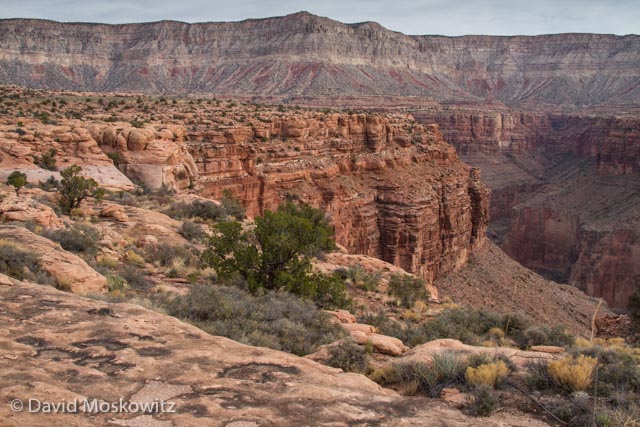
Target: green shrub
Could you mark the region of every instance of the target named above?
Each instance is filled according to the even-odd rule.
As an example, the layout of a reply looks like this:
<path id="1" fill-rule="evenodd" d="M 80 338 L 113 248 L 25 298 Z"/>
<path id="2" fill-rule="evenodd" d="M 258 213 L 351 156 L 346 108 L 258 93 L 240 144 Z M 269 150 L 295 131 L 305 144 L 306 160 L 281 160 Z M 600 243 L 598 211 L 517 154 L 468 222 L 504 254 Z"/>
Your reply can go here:
<path id="1" fill-rule="evenodd" d="M 62 229 L 50 229 L 42 231 L 42 236 L 47 238 L 60 244 L 62 248 L 68 251 L 85 254 L 93 257 L 97 253 L 98 247 L 98 242 L 100 239 L 100 234 L 94 227 L 82 224 L 76 224 Z"/>
<path id="2" fill-rule="evenodd" d="M 152 281 L 147 278 L 149 273 L 142 269 L 130 266 L 128 266 L 121 270 L 117 273 L 128 283 L 130 288 L 137 291 L 148 291 L 152 289 L 155 285 Z"/>
<path id="3" fill-rule="evenodd" d="M 38 186 L 43 190 L 46 191 L 57 190 L 60 184 L 61 183 L 52 176 L 50 176 L 47 180 L 43 181 L 40 182 Z"/>
<path id="4" fill-rule="evenodd" d="M 19 171 L 14 171 L 7 177 L 7 184 L 14 187 L 16 195 L 18 195 L 21 188 L 27 186 L 27 175 Z"/>
<path id="5" fill-rule="evenodd" d="M 471 415 L 485 417 L 489 416 L 497 409 L 499 402 L 499 398 L 490 386 L 484 385 L 479 385 L 481 386 L 474 387 L 468 396 L 467 404 L 466 408 Z"/>
<path id="6" fill-rule="evenodd" d="M 96 181 L 91 178 L 86 178 L 79 175 L 82 169 L 81 166 L 73 165 L 60 172 L 62 178 L 59 189 L 60 195 L 59 203 L 63 212 L 68 214 L 74 209 L 78 207 L 85 198 L 92 196 L 99 198 L 104 194 L 103 190 L 99 187 Z"/>
<path id="7" fill-rule="evenodd" d="M 329 350 L 330 357 L 327 362 L 328 365 L 337 368 L 339 368 L 346 372 L 364 373 L 367 369 L 367 355 L 364 347 L 357 344 L 351 339 L 345 339 L 338 344 L 330 347 Z"/>
<path id="8" fill-rule="evenodd" d="M 223 196 L 221 200 L 222 206 L 227 214 L 233 217 L 237 220 L 243 220 L 246 216 L 245 209 L 241 202 L 233 197 L 231 192 L 228 190 L 223 190 Z"/>
<path id="9" fill-rule="evenodd" d="M 50 149 L 50 150 L 42 154 L 42 156 L 34 158 L 34 163 L 41 168 L 51 171 L 57 171 L 56 162 L 56 157 L 55 159 L 57 153 L 55 149 Z"/>
<path id="10" fill-rule="evenodd" d="M 127 281 L 119 275 L 108 273 L 110 274 L 106 274 L 107 282 L 107 287 L 109 292 L 116 293 L 120 294 L 125 292 L 129 288 Z"/>
<path id="11" fill-rule="evenodd" d="M 148 245 L 145 249 L 145 259 L 150 262 L 162 267 L 172 266 L 175 260 L 180 259 L 185 266 L 190 266 L 194 267 L 198 265 L 199 261 L 198 254 L 196 250 L 183 246 L 175 246 L 165 243 L 160 243 L 153 245 Z"/>
<path id="12" fill-rule="evenodd" d="M 250 291 L 255 292 L 261 289 L 288 291 L 300 296 L 321 302 L 326 300 L 329 306 L 334 307 L 347 302 L 344 285 L 337 275 L 327 276 L 319 274 L 311 274 L 311 257 L 325 250 L 331 250 L 335 247 L 332 239 L 333 231 L 323 213 L 306 205 L 298 206 L 290 203 L 280 206 L 276 212 L 266 210 L 263 217 L 256 218 L 256 228 L 245 232 L 239 222 L 220 222 L 214 228 L 214 233 L 209 239 L 206 250 L 202 255 L 203 262 L 215 269 L 219 277 L 224 280 L 235 280 L 236 275 L 246 282 Z"/>
<path id="13" fill-rule="evenodd" d="M 354 286 L 359 287 L 367 291 L 374 291 L 377 289 L 381 279 L 381 272 L 376 272 L 372 273 L 363 268 L 360 264 L 356 264 L 346 269 L 342 269 L 338 270 L 343 277 L 349 280 Z"/>
<path id="14" fill-rule="evenodd" d="M 536 390 L 543 391 L 554 389 L 555 386 L 553 378 L 550 376 L 546 362 L 542 361 L 536 361 L 534 362 L 529 362 L 526 366 L 527 373 L 525 377 L 525 382 L 529 388 Z"/>
<path id="15" fill-rule="evenodd" d="M 296 296 L 288 293 L 269 291 L 260 295 L 253 295 L 235 286 L 194 286 L 186 296 L 179 296 L 164 303 L 169 314 L 190 322 L 211 334 L 224 336 L 249 345 L 258 345 L 302 355 L 314 352 L 319 346 L 333 342 L 345 335 L 341 326 L 329 321 L 327 314 L 317 309 L 312 302 L 303 300 Z"/>
<path id="16" fill-rule="evenodd" d="M 563 400 L 555 401 L 551 406 L 552 413 L 566 425 L 570 427 L 580 427 L 591 426 L 592 414 L 592 408 L 588 394 L 583 392 L 576 392 L 571 395 L 569 401 Z"/>
<path id="17" fill-rule="evenodd" d="M 114 164 L 117 168 L 122 161 L 122 159 L 120 153 L 116 151 L 112 152 L 108 152 L 107 155 L 113 162 Z"/>
<path id="18" fill-rule="evenodd" d="M 388 289 L 389 294 L 397 299 L 397 304 L 410 309 L 416 301 L 429 300 L 430 294 L 423 279 L 406 275 L 399 275 L 395 274 L 390 277 Z"/>
<path id="19" fill-rule="evenodd" d="M 181 220 L 191 218 L 200 218 L 204 220 L 209 220 L 216 221 L 222 219 L 227 215 L 224 208 L 211 201 L 194 200 L 190 203 L 180 202 L 174 203 L 164 210 L 164 213 L 173 218 Z"/>
<path id="20" fill-rule="evenodd" d="M 565 327 L 559 326 L 555 326 L 550 328 L 543 326 L 536 325 L 528 328 L 521 334 L 517 334 L 514 338 L 521 348 L 525 348 L 537 345 L 549 345 L 567 347 L 572 345 L 575 341 L 575 336 L 566 331 Z"/>

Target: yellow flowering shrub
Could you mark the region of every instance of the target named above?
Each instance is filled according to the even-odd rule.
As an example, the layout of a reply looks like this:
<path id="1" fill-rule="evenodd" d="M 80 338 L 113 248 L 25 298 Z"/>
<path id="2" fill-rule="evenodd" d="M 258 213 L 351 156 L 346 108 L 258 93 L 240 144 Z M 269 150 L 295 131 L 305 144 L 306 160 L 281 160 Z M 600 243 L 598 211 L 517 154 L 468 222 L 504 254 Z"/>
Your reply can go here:
<path id="1" fill-rule="evenodd" d="M 548 370 L 549 374 L 556 384 L 569 387 L 573 391 L 582 391 L 587 389 L 591 385 L 594 370 L 597 364 L 597 358 L 581 355 L 576 359 L 570 356 L 561 360 L 548 362 Z"/>
<path id="2" fill-rule="evenodd" d="M 470 367 L 467 368 L 465 376 L 468 383 L 475 386 L 486 385 L 495 388 L 507 375 L 509 371 L 507 365 L 502 361 L 497 361 L 497 362 L 481 365 L 476 368 Z"/>

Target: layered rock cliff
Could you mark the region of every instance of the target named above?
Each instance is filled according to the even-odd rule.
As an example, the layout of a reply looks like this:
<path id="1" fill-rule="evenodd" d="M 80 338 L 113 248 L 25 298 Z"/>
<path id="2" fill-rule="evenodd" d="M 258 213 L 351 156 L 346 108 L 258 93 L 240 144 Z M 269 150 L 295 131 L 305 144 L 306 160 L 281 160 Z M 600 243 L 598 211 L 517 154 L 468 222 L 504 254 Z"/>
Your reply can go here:
<path id="1" fill-rule="evenodd" d="M 640 94 L 640 37 L 585 34 L 567 34 L 527 37 L 466 36 L 462 37 L 410 36 L 388 30 L 375 23 L 346 24 L 302 12 L 284 17 L 228 23 L 190 24 L 166 21 L 154 23 L 118 25 L 88 24 L 65 24 L 48 21 L 15 19 L 0 21 L 0 81 L 42 88 L 105 91 L 137 91 L 149 93 L 213 93 L 225 96 L 336 105 L 430 105 L 433 101 L 507 104 L 532 107 L 549 106 L 637 105 Z"/>
<path id="2" fill-rule="evenodd" d="M 80 119 L 59 119 L 63 124 L 26 117 L 17 123 L 12 110 L 5 116 L 0 116 L 0 176 L 6 176 L 16 169 L 28 172 L 30 181 L 45 180 L 58 172 L 41 169 L 37 161 L 41 154 L 54 150 L 59 169 L 71 164 L 83 165 L 83 173 L 112 188 L 132 188 L 130 179 L 153 189 L 164 187 L 177 191 L 188 191 L 219 199 L 227 189 L 246 206 L 249 216 L 259 215 L 266 209 L 274 209 L 284 200 L 295 198 L 321 208 L 328 213 L 335 228 L 337 241 L 351 252 L 376 257 L 423 277 L 430 282 L 436 277 L 464 266 L 471 253 L 486 242 L 489 202 L 489 190 L 481 183 L 479 172 L 460 161 L 453 147 L 443 140 L 437 125 L 421 125 L 410 116 L 399 114 L 353 114 L 226 103 L 167 102 L 153 101 L 155 122 L 121 121 L 114 119 L 111 101 L 89 101 L 93 116 Z M 18 89 L 9 89 L 9 96 L 22 96 L 23 108 L 35 111 L 42 106 L 41 94 L 26 95 Z M 61 109 L 87 109 L 85 97 L 67 97 Z M 123 101 L 121 119 L 132 114 L 130 105 Z M 140 105 L 134 98 L 126 99 Z M 107 116 L 100 109 L 110 111 Z"/>
<path id="3" fill-rule="evenodd" d="M 640 173 L 640 118 L 636 115 L 622 115 L 618 116 L 603 114 L 595 115 L 565 114 L 504 110 L 469 110 L 454 108 L 446 109 L 420 110 L 414 114 L 418 120 L 427 123 L 439 123 L 445 139 L 456 147 L 461 154 L 471 154 L 476 152 L 493 153 L 522 153 L 528 150 L 540 149 L 549 153 L 570 153 L 579 157 L 591 157 L 597 159 L 597 172 L 601 175 L 631 175 Z"/>
<path id="4" fill-rule="evenodd" d="M 436 276 L 455 270 L 465 264 L 471 251 L 484 244 L 488 217 L 488 189 L 480 182 L 479 173 L 460 162 L 453 148 L 444 142 L 436 126 L 422 126 L 406 116 L 391 116 L 356 114 L 330 114 L 309 112 L 265 119 L 256 124 L 217 130 L 193 130 L 189 135 L 188 148 L 198 170 L 196 190 L 202 195 L 219 199 L 226 189 L 242 201 L 250 215 L 260 214 L 265 209 L 273 209 L 285 199 L 295 198 L 322 208 L 330 215 L 335 228 L 337 241 L 351 252 L 377 257 L 432 281 Z"/>
<path id="5" fill-rule="evenodd" d="M 637 176 L 640 169 L 640 120 L 634 115 L 613 116 L 600 114 L 584 115 L 531 112 L 466 110 L 453 108 L 418 112 L 415 116 L 421 121 L 439 123 L 444 135 L 462 154 L 462 160 L 482 169 L 485 181 L 492 189 L 490 235 L 513 257 L 524 265 L 557 280 L 575 285 L 591 295 L 604 298 L 611 307 L 622 309 L 640 282 L 637 225 L 640 221 L 640 189 Z"/>

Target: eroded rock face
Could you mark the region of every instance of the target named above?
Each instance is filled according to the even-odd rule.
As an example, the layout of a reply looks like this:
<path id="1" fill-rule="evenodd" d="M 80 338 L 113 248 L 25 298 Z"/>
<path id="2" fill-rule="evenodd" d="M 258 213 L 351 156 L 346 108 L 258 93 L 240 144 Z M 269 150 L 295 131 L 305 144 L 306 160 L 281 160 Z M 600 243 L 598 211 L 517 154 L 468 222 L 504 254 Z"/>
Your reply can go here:
<path id="1" fill-rule="evenodd" d="M 474 36 L 453 37 L 433 36 L 409 36 L 388 30 L 373 22 L 346 24 L 302 12 L 283 17 L 228 23 L 208 23 L 190 24 L 166 21 L 154 23 L 121 25 L 71 24 L 34 20 L 4 20 L 0 26 L 0 40 L 4 41 L 0 61 L 0 81 L 52 89 L 165 93 L 199 93 L 262 100 L 273 103 L 285 99 L 291 102 L 325 105 L 368 106 L 433 105 L 434 101 L 503 103 L 513 105 L 577 106 L 602 104 L 637 105 L 640 94 L 638 55 L 640 39 L 637 35 L 560 34 L 531 37 L 518 36 L 506 37 Z"/>
<path id="2" fill-rule="evenodd" d="M 495 153 L 522 153 L 528 150 L 541 149 L 550 153 L 570 153 L 577 157 L 596 159 L 598 175 L 634 175 L 640 173 L 640 121 L 636 115 L 614 115 L 604 112 L 596 114 L 566 114 L 502 110 L 469 110 L 452 108 L 448 109 L 440 108 L 415 112 L 416 118 L 423 123 L 435 123 L 439 124 L 445 139 L 464 155 L 476 152 Z"/>
<path id="3" fill-rule="evenodd" d="M 640 190 L 637 177 L 640 170 L 640 122 L 636 116 L 629 114 L 618 116 L 602 113 L 587 115 L 532 112 L 466 110 L 452 108 L 424 111 L 416 114 L 421 121 L 439 123 L 445 137 L 463 153 L 462 160 L 481 168 L 486 182 L 492 189 L 490 236 L 509 254 L 524 265 L 554 279 L 575 285 L 590 295 L 604 298 L 612 308 L 624 309 L 630 296 L 640 284 L 637 224 L 640 220 Z"/>
<path id="4" fill-rule="evenodd" d="M 6 125 L 0 124 L 0 180 L 4 181 L 15 170 L 21 171 L 27 175 L 28 181 L 32 183 L 43 182 L 52 177 L 60 181 L 61 177 L 58 171 L 72 165 L 78 165 L 82 167 L 82 175 L 95 179 L 104 188 L 116 190 L 130 190 L 135 187 L 130 180 L 114 166 L 113 162 L 98 145 L 86 128 L 84 124 L 78 121 L 70 121 L 69 125 L 47 125 L 39 123 L 29 123 L 29 129 L 25 130 L 21 128 L 21 134 L 15 132 L 15 125 Z M 41 168 L 36 163 L 36 159 L 53 150 L 57 170 L 52 171 Z"/>
<path id="5" fill-rule="evenodd" d="M 440 402 L 421 398 L 403 397 L 390 390 L 383 389 L 362 375 L 345 373 L 309 360 L 266 348 L 246 346 L 225 338 L 211 336 L 194 327 L 167 316 L 131 304 L 109 304 L 58 291 L 50 287 L 19 282 L 0 274 L 0 326 L 3 331 L 0 349 L 0 395 L 5 401 L 36 399 L 49 402 L 98 399 L 110 402 L 153 402 L 157 399 L 175 403 L 175 413 L 99 413 L 95 414 L 71 413 L 48 414 L 11 411 L 8 404 L 0 406 L 0 417 L 6 425 L 88 426 L 126 425 L 130 426 L 177 427 L 210 425 L 218 427 L 255 426 L 259 427 L 276 426 L 364 425 L 399 426 L 436 425 L 446 418 L 447 426 L 460 427 L 472 424 L 483 427 L 514 426 L 542 426 L 546 424 L 520 416 L 501 413 L 488 418 L 472 419 Z"/>
<path id="6" fill-rule="evenodd" d="M 3 223 L 20 222 L 18 223 L 32 222 L 46 228 L 59 228 L 63 226 L 62 221 L 51 207 L 38 202 L 32 198 L 24 195 L 25 194 L 16 195 L 10 190 L 6 189 L 7 191 L 3 193 L 3 197 L 0 201 L 0 222 Z"/>
<path id="7" fill-rule="evenodd" d="M 199 169 L 198 187 L 200 194 L 219 199 L 226 189 L 245 204 L 249 215 L 258 215 L 266 209 L 274 209 L 285 199 L 293 197 L 321 208 L 329 214 L 336 231 L 336 240 L 350 252 L 377 257 L 431 281 L 440 274 L 460 268 L 466 261 L 471 251 L 485 243 L 488 209 L 488 189 L 480 182 L 479 171 L 468 168 L 459 161 L 454 149 L 443 141 L 437 126 L 421 126 L 410 117 L 399 115 L 330 114 L 316 113 L 299 113 L 265 122 L 259 130 L 238 127 L 231 129 L 190 134 L 189 149 Z"/>
<path id="8" fill-rule="evenodd" d="M 97 124 L 88 127 L 92 136 L 106 153 L 112 153 L 117 160 L 118 166 L 128 177 L 141 182 L 152 189 L 158 189 L 163 187 L 173 190 L 180 190 L 188 188 L 193 185 L 198 173 L 197 167 L 184 145 L 185 129 L 180 126 L 168 126 L 156 129 L 150 127 L 142 128 L 118 128 L 114 126 Z"/>

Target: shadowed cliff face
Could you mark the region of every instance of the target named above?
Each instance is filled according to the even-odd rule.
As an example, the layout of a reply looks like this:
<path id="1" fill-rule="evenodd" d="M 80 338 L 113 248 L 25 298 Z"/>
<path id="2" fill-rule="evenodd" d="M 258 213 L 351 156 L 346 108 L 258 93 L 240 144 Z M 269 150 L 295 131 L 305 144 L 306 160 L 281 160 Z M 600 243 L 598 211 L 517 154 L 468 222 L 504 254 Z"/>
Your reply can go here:
<path id="1" fill-rule="evenodd" d="M 531 107 L 552 106 L 637 105 L 640 94 L 640 37 L 584 34 L 568 34 L 528 37 L 466 36 L 462 37 L 410 36 L 388 30 L 375 23 L 346 24 L 304 13 L 284 17 L 228 23 L 190 24 L 166 21 L 154 23 L 121 25 L 69 24 L 36 20 L 0 20 L 0 81 L 42 88 L 109 91 L 136 91 L 150 93 L 212 93 L 236 97 L 336 105 L 430 105 L 433 101 L 483 103 L 492 102 Z"/>
<path id="2" fill-rule="evenodd" d="M 640 122 L 636 116 L 629 114 L 617 116 L 556 114 L 509 111 L 487 111 L 454 109 L 434 110 L 415 113 L 421 122 L 438 122 L 446 139 L 456 146 L 463 160 L 482 169 L 485 182 L 492 188 L 491 223 L 488 234 L 511 256 L 526 266 L 555 280 L 572 284 L 591 295 L 604 298 L 612 308 L 625 309 L 629 297 L 640 284 L 640 237 L 637 232 L 640 221 L 640 182 L 637 175 L 640 170 Z"/>

